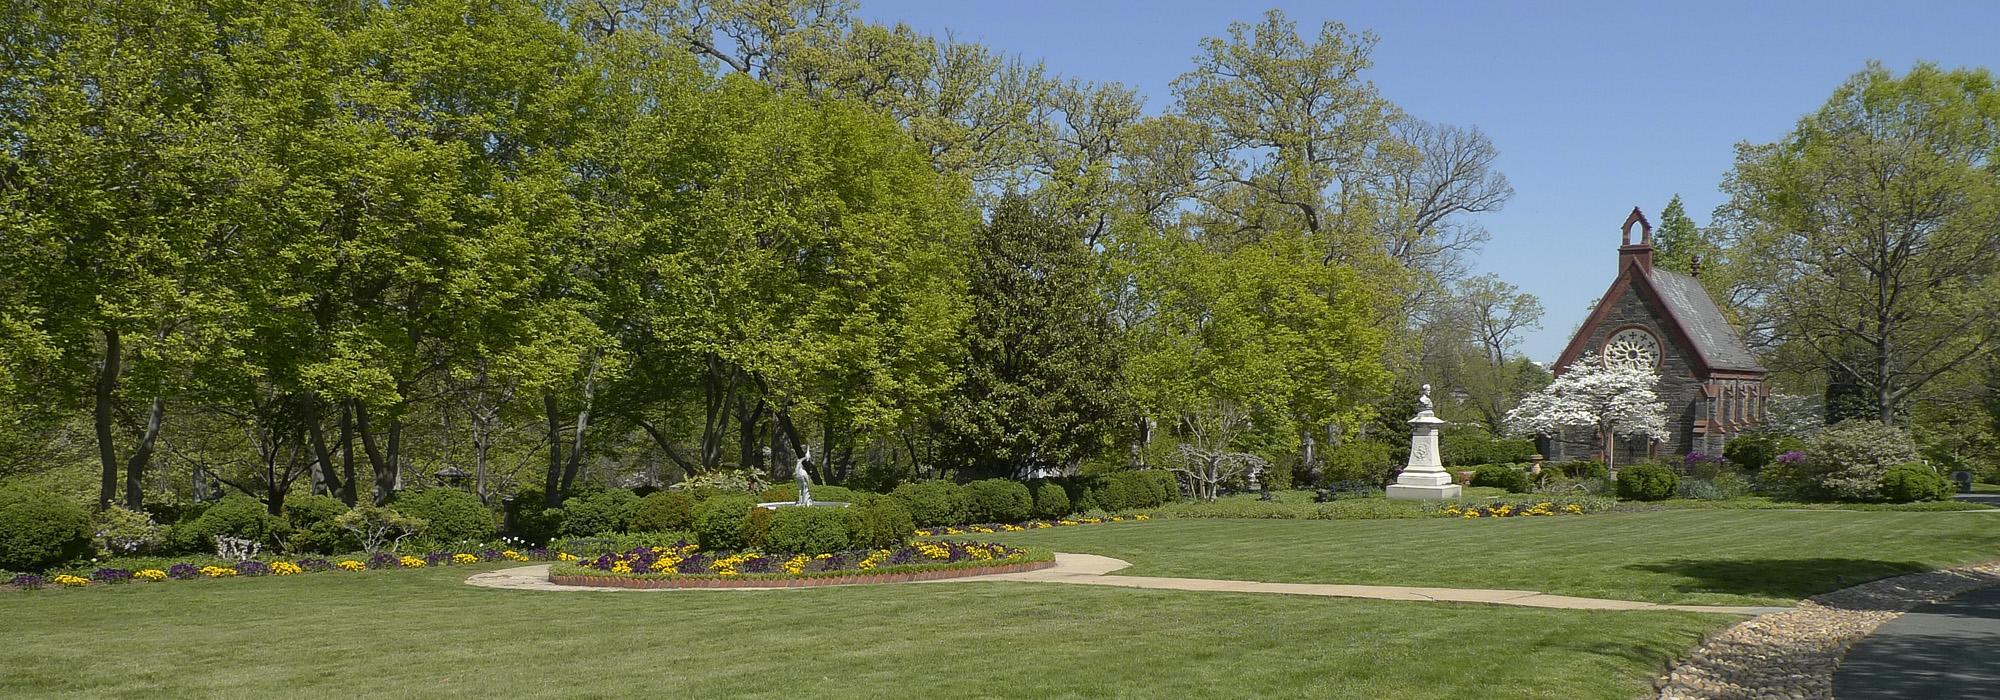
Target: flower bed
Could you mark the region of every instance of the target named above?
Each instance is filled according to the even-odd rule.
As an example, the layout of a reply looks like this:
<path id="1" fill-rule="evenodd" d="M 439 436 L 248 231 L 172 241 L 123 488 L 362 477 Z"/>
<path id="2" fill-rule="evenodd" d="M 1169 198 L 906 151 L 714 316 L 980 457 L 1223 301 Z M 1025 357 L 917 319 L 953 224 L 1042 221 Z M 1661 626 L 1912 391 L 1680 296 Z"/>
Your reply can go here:
<path id="1" fill-rule="evenodd" d="M 1120 515 L 1051 520 L 1031 521 L 1007 524 L 994 523 L 956 527 L 943 527 L 920 529 L 913 532 L 916 537 L 955 536 L 969 534 L 990 534 L 998 532 L 1019 532 L 1034 529 L 1042 529 L 1132 521 L 1146 521 L 1151 519 L 1149 515 L 1137 514 L 1128 516 Z"/>
<path id="2" fill-rule="evenodd" d="M 550 582 L 563 585 L 645 588 L 788 587 L 841 584 L 901 582 L 1033 570 L 1054 565 L 1052 553 L 986 543 L 966 542 L 920 541 L 897 548 L 810 555 L 767 554 L 758 552 L 701 552 L 690 543 L 630 550 L 624 553 L 602 555 L 594 559 L 559 563 L 551 567 Z"/>
<path id="3" fill-rule="evenodd" d="M 1456 517 L 1469 519 L 1511 517 L 1544 517 L 1562 515 L 1576 515 L 1609 511 L 1615 503 L 1607 499 L 1592 497 L 1542 497 L 1538 498 L 1521 498 L 1486 501 L 1465 501 L 1426 503 L 1424 507 L 1427 512 L 1439 517 Z"/>
<path id="4" fill-rule="evenodd" d="M 84 575 L 80 572 L 50 572 L 46 575 L 22 574 L 0 579 L 0 591 L 7 586 L 21 590 L 41 589 L 51 586 L 73 588 L 131 583 L 266 576 L 291 576 L 325 572 L 355 572 L 374 569 L 416 568 L 473 564 L 498 561 L 575 561 L 575 556 L 549 549 L 503 550 L 489 548 L 470 552 L 432 552 L 419 556 L 379 552 L 372 555 L 349 555 L 331 559 L 311 557 L 295 560 L 248 560 L 233 562 L 211 559 L 200 562 L 184 562 L 136 569 L 99 568 Z"/>

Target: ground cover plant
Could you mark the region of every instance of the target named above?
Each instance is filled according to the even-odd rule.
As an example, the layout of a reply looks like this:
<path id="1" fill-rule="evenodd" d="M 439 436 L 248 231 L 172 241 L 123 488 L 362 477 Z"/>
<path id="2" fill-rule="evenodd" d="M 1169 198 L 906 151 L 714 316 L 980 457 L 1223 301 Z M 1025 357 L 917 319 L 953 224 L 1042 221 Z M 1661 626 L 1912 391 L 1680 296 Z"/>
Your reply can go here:
<path id="1" fill-rule="evenodd" d="M 794 578 L 822 578 L 905 573 L 998 566 L 1051 560 L 1049 552 L 989 543 L 927 540 L 880 549 L 808 553 L 742 551 L 702 552 L 698 545 L 684 541 L 665 546 L 642 547 L 592 558 L 561 562 L 551 568 L 552 576 L 597 576 L 610 575 L 640 579 L 692 579 L 713 578 L 775 580 Z"/>
<path id="2" fill-rule="evenodd" d="M 1159 519 L 1145 527 L 1045 529 L 989 536 L 1002 543 L 1116 557 L 1134 564 L 1118 574 L 1293 582 L 1522 589 L 1581 596 L 1662 602 L 1735 605 L 1787 605 L 1805 597 L 1882 577 L 1989 560 L 2000 547 L 2000 514 L 1969 512 L 1860 512 L 1833 510 L 1658 510 L 1647 512 L 1617 512 L 1577 517 L 1315 521 L 1298 519 Z M 1408 556 L 1406 547 L 1423 548 L 1425 556 Z"/>
<path id="3" fill-rule="evenodd" d="M 564 595 L 467 587 L 461 579 L 481 566 L 356 573 L 347 576 L 201 579 L 171 586 L 118 586 L 0 596 L 0 618 L 9 621 L 8 641 L 0 646 L 0 696 L 55 698 L 317 696 L 408 697 L 410 693 L 497 697 L 676 696 L 793 697 L 1200 698 L 1249 696 L 1355 698 L 1407 697 L 1414 687 L 1441 698 L 1490 694 L 1494 688 L 1532 689 L 1542 697 L 1637 697 L 1664 663 L 1737 618 L 1689 613 L 1601 612 L 989 582 L 963 582 L 795 590 Z M 314 636 L 313 654 L 287 644 L 245 642 L 246 626 L 278 626 Z M 555 672 L 588 655 L 586 677 Z M 744 649 L 787 649 L 782 661 Z M 1201 663 L 1134 663 L 1199 656 Z"/>

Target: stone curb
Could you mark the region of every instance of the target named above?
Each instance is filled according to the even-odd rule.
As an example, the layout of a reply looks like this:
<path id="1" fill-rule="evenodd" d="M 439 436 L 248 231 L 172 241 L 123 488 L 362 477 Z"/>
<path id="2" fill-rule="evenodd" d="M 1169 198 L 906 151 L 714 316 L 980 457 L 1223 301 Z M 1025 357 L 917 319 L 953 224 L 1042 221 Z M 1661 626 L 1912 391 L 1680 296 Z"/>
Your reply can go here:
<path id="1" fill-rule="evenodd" d="M 1913 608 L 1987 586 L 2000 585 L 2000 561 L 1881 579 L 1809 598 L 1793 608 L 1763 615 L 1707 636 L 1683 661 L 1670 665 L 1668 672 L 1655 680 L 1656 697 L 1665 700 L 1776 698 L 1832 698 L 1834 673 L 1848 649 L 1879 626 Z"/>

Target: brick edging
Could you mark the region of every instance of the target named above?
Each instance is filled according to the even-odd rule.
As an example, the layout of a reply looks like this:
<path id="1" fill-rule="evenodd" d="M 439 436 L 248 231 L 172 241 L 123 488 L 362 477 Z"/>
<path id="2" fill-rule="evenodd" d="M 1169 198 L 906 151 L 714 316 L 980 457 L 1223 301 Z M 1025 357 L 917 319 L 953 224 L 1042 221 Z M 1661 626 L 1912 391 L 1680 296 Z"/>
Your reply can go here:
<path id="1" fill-rule="evenodd" d="M 992 566 L 948 569 L 902 573 L 782 579 L 690 578 L 642 579 L 611 575 L 578 576 L 549 574 L 548 580 L 552 584 L 568 586 L 643 589 L 726 588 L 789 588 L 834 585 L 901 583 L 1031 571 L 1054 567 L 1057 562 L 1049 560 Z"/>

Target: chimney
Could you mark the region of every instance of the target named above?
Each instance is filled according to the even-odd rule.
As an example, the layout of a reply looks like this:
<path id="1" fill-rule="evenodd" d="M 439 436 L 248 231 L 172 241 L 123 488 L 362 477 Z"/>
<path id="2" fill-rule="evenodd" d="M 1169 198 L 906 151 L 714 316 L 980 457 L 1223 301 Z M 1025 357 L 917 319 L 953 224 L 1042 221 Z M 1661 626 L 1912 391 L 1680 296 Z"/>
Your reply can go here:
<path id="1" fill-rule="evenodd" d="M 1652 255 L 1653 249 L 1651 227 L 1639 208 L 1635 206 L 1622 227 L 1623 238 L 1619 253 L 1618 267 L 1621 272 L 1629 264 L 1636 262 L 1643 272 L 1650 273 L 1652 269 Z M 1641 226 L 1641 241 L 1635 245 L 1632 241 L 1631 231 L 1634 224 Z"/>

